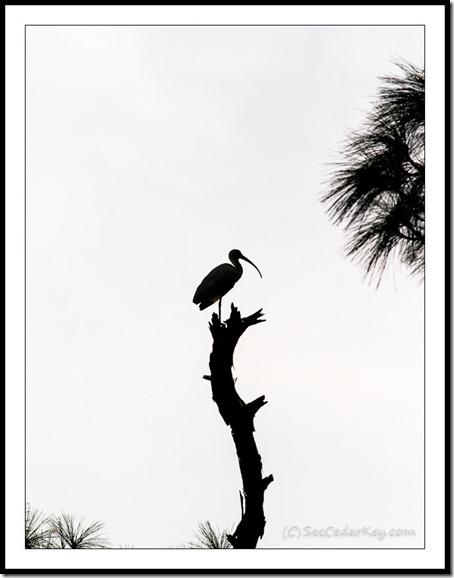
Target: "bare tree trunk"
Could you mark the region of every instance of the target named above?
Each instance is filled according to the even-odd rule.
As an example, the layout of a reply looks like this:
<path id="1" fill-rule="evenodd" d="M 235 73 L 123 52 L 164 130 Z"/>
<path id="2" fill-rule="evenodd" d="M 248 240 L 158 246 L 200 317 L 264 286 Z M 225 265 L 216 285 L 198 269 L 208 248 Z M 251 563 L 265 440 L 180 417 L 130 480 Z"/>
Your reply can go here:
<path id="1" fill-rule="evenodd" d="M 233 352 L 240 337 L 248 327 L 264 321 L 260 319 L 263 314 L 261 310 L 243 319 L 237 308 L 232 304 L 230 317 L 225 324 L 220 321 L 218 315 L 214 313 L 209 327 L 213 338 L 213 347 L 210 359 L 211 376 L 204 377 L 211 381 L 213 398 L 226 424 L 230 426 L 233 439 L 238 457 L 243 484 L 243 493 L 241 497 L 242 518 L 234 533 L 228 538 L 234 548 L 255 548 L 259 539 L 264 535 L 265 521 L 263 506 L 265 488 L 274 480 L 272 475 L 262 478 L 262 464 L 253 435 L 254 429 L 253 419 L 258 410 L 267 403 L 262 396 L 248 403 L 244 402 L 237 393 L 231 369 L 233 364 Z"/>

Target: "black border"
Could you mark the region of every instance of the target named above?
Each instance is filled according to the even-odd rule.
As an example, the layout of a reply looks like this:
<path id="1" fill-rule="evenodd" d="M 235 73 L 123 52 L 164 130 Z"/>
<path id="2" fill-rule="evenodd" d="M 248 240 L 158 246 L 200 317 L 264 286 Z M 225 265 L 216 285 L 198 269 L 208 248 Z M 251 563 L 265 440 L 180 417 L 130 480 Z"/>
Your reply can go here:
<path id="1" fill-rule="evenodd" d="M 111 569 L 103 570 L 89 570 L 94 574 L 194 574 L 234 574 L 240 572 L 244 574 L 326 574 L 346 573 L 353 574 L 365 573 L 370 574 L 382 574 L 392 572 L 396 574 L 427 574 L 450 573 L 451 569 L 451 527 L 451 497 L 450 493 L 451 473 L 451 442 L 450 435 L 446 438 L 445 456 L 447 468 L 446 473 L 445 500 L 446 508 L 445 529 L 445 569 L 352 569 L 348 570 L 302 569 L 196 569 L 192 570 L 170 569 L 148 570 L 144 569 L 118 570 Z M 24 32 L 25 61 L 24 66 L 24 116 L 25 120 L 24 149 L 24 174 L 26 178 L 26 27 L 43 26 L 95 26 L 99 27 L 116 26 L 141 27 L 164 26 L 172 27 L 181 26 L 243 26 L 256 27 L 271 26 L 288 27 L 317 26 L 323 27 L 376 26 L 406 26 L 398 24 L 382 25 L 378 24 L 364 25 L 317 24 L 313 25 L 289 24 L 207 24 L 200 25 L 176 24 L 159 24 L 155 25 L 137 24 L 26 24 Z M 426 546 L 426 489 L 425 482 L 426 448 L 425 428 L 426 424 L 425 397 L 425 374 L 424 377 L 424 544 L 424 548 L 291 548 L 298 550 L 424 550 Z M 445 78 L 450 81 L 451 54 L 450 19 L 447 2 L 435 2 L 431 4 L 445 5 L 445 27 L 446 49 Z M 449 387 L 451 372 L 450 358 L 446 355 L 446 373 L 447 378 L 445 415 L 447 432 L 451 435 L 450 418 L 450 407 L 451 397 Z M 13 574 L 57 573 L 72 574 L 80 574 L 88 572 L 81 569 L 57 569 L 23 570 L 15 569 L 6 571 Z M 449 274 L 446 287 L 447 291 L 445 298 L 446 314 L 450 316 L 450 291 L 451 287 L 450 266 L 450 242 L 446 245 L 445 264 Z M 449 193 L 447 190 L 445 224 L 446 240 L 450 241 L 450 226 L 451 204 Z M 449 83 L 446 90 L 446 102 L 445 106 L 446 120 L 450 124 L 450 104 L 451 88 Z M 448 132 L 445 137 L 446 145 L 445 160 L 450 159 L 450 142 Z M 25 258 L 26 256 L 26 183 L 24 196 L 25 210 L 24 219 L 25 231 Z M 24 322 L 26 331 L 26 263 L 24 263 L 25 287 L 25 317 Z M 449 162 L 446 162 L 446 178 L 450 180 L 451 174 Z M 450 331 L 446 325 L 446 344 L 450 347 Z M 134 548 L 138 550 L 166 550 L 169 548 Z M 426 294 L 424 290 L 424 320 L 426 320 Z M 287 548 L 262 548 L 266 550 L 287 550 Z M 25 402 L 25 418 L 26 416 L 26 384 L 24 384 Z M 24 454 L 25 481 L 26 479 L 26 452 Z M 26 360 L 26 337 L 25 339 L 25 358 Z M 424 352 L 425 350 L 425 332 L 424 334 Z M 425 24 L 424 29 L 424 45 L 425 43 Z M 122 548 L 111 548 L 116 551 Z M 424 62 L 425 60 L 425 44 L 424 46 Z M 24 505 L 27 500 L 24 495 Z M 391 5 L 396 4 L 385 2 Z"/>

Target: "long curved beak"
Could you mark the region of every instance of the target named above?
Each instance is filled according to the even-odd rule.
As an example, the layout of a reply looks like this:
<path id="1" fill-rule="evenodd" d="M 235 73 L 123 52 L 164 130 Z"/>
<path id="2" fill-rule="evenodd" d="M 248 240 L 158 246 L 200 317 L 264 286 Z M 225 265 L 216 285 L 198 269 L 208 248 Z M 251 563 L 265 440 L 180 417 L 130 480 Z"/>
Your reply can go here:
<path id="1" fill-rule="evenodd" d="M 256 265 L 251 261 L 243 255 L 239 258 L 241 258 L 253 266 L 258 272 L 261 278 L 262 278 L 262 275 L 260 271 Z"/>

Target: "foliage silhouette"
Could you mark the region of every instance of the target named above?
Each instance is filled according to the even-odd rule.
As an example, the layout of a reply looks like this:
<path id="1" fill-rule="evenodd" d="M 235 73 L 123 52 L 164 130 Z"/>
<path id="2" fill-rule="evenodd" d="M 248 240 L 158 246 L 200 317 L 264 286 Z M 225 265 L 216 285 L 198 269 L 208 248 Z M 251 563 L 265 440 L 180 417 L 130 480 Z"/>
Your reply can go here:
<path id="1" fill-rule="evenodd" d="M 190 541 L 182 545 L 182 548 L 207 549 L 222 549 L 233 548 L 227 537 L 227 530 L 220 531 L 219 528 L 215 530 L 210 521 L 198 522 L 198 529 L 195 534 L 195 540 Z"/>
<path id="2" fill-rule="evenodd" d="M 424 71 L 408 63 L 397 62 L 403 75 L 381 77 L 383 84 L 379 90 L 378 99 L 362 130 L 353 132 L 347 139 L 343 153 L 343 161 L 335 164 L 336 168 L 331 178 L 328 190 L 320 199 L 327 207 L 328 214 L 336 226 L 343 223 L 346 233 L 345 255 L 364 266 L 366 279 L 376 278 L 379 285 L 388 264 L 394 256 L 409 269 L 410 274 L 419 279 L 424 280 L 425 197 L 424 124 L 425 84 Z"/>
<path id="3" fill-rule="evenodd" d="M 102 549 L 110 547 L 108 540 L 102 534 L 104 523 L 97 521 L 85 526 L 83 518 L 77 522 L 74 515 L 69 515 L 63 512 L 58 516 L 53 515 L 47 516 L 38 510 L 32 509 L 29 504 L 26 505 L 25 528 L 25 547 L 32 549 L 63 549 L 67 548 L 74 549 Z"/>
<path id="4" fill-rule="evenodd" d="M 52 533 L 48 526 L 48 519 L 46 515 L 37 509 L 32 509 L 29 503 L 26 504 L 25 519 L 25 548 L 27 549 L 50 548 L 52 541 Z"/>
<path id="5" fill-rule="evenodd" d="M 98 521 L 85 526 L 83 518 L 77 523 L 74 515 L 69 515 L 63 512 L 58 516 L 53 516 L 49 518 L 49 526 L 55 538 L 56 542 L 60 544 L 59 548 L 84 549 L 95 549 L 108 547 L 108 543 L 102 534 L 104 523 Z"/>

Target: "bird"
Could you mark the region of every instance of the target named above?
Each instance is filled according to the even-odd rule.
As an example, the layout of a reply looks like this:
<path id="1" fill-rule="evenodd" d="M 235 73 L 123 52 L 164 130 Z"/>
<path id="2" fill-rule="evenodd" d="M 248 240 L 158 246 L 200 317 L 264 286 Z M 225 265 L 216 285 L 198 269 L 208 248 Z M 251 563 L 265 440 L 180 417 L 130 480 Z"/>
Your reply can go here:
<path id="1" fill-rule="evenodd" d="M 200 310 L 203 310 L 215 303 L 219 300 L 219 320 L 221 320 L 221 306 L 222 298 L 226 293 L 232 289 L 235 283 L 242 277 L 243 269 L 238 259 L 241 259 L 252 265 L 258 272 L 261 278 L 262 275 L 258 267 L 237 249 L 234 249 L 229 252 L 229 258 L 232 264 L 228 263 L 224 263 L 216 267 L 202 280 L 195 293 L 193 299 L 193 303 L 199 306 Z"/>

